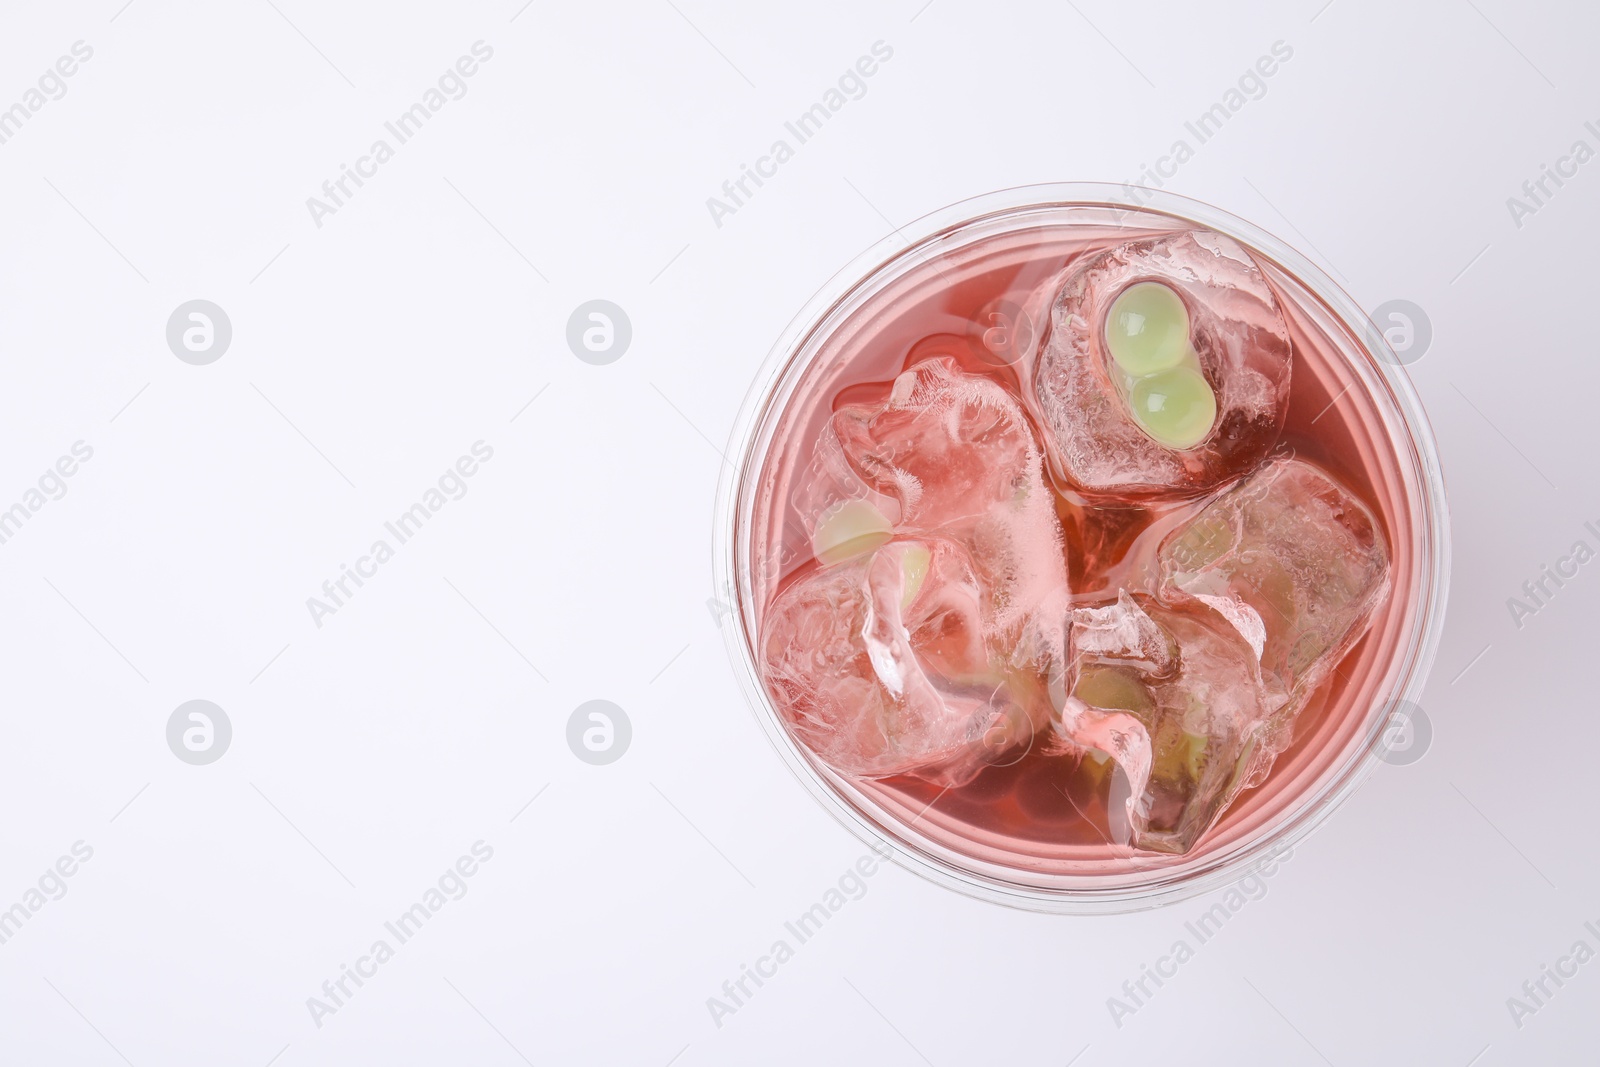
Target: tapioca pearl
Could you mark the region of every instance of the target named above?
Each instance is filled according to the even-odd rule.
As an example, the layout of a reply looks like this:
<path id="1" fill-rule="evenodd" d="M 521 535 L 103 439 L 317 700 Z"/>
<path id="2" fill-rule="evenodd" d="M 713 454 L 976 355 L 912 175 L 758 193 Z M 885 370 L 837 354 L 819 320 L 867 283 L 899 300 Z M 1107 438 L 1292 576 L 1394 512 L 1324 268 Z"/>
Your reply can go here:
<path id="1" fill-rule="evenodd" d="M 1139 378 L 1132 385 L 1128 398 L 1129 406 L 1138 425 L 1155 441 L 1174 449 L 1189 449 L 1206 439 L 1215 423 L 1218 408 L 1215 394 L 1202 374 L 1188 367 L 1180 366 Z"/>
<path id="2" fill-rule="evenodd" d="M 1138 377 L 1174 368 L 1188 360 L 1190 348 L 1190 325 L 1187 310 L 1180 296 L 1169 286 L 1160 282 L 1141 282 L 1128 287 L 1113 302 L 1106 316 L 1105 335 L 1107 349 L 1115 363 L 1129 374 Z"/>
<path id="3" fill-rule="evenodd" d="M 1155 704 L 1149 690 L 1132 672 L 1114 667 L 1088 667 L 1081 672 L 1074 690 L 1074 696 L 1090 706 L 1102 709 L 1129 711 L 1141 717 L 1149 714 L 1154 708 Z"/>
<path id="4" fill-rule="evenodd" d="M 813 533 L 812 541 L 814 556 L 825 565 L 832 565 L 873 552 L 892 538 L 892 527 L 885 516 L 868 501 L 850 500 L 830 506 L 819 519 Z"/>
<path id="5" fill-rule="evenodd" d="M 909 544 L 904 549 L 901 556 L 901 563 L 903 578 L 903 587 L 901 603 L 902 610 L 907 609 L 915 599 L 925 580 L 931 561 L 931 551 L 922 544 Z"/>
<path id="6" fill-rule="evenodd" d="M 1152 764 L 1152 777 L 1167 780 L 1185 778 L 1191 781 L 1198 781 L 1203 773 L 1207 759 L 1210 740 L 1206 735 L 1185 731 L 1170 739 L 1166 745 L 1157 747 Z"/>
<path id="7" fill-rule="evenodd" d="M 1173 542 L 1169 551 L 1172 559 L 1179 569 L 1187 571 L 1197 571 L 1219 559 L 1235 545 L 1236 533 L 1228 523 L 1219 518 L 1202 515 L 1192 521 L 1188 529 Z"/>

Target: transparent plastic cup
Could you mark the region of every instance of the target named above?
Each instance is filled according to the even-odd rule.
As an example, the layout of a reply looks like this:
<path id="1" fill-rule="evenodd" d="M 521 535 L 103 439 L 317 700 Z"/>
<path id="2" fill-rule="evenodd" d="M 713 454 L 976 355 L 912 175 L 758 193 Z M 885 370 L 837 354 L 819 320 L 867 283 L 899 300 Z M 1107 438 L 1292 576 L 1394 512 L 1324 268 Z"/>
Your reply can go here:
<path id="1" fill-rule="evenodd" d="M 910 871 L 974 897 L 1036 911 L 1076 913 L 1129 911 L 1162 905 L 1224 886 L 1270 860 L 1319 826 L 1384 759 L 1395 723 L 1416 704 L 1440 640 L 1449 567 L 1448 514 L 1433 436 L 1400 359 L 1361 308 L 1318 267 L 1268 232 L 1216 208 L 1168 193 L 1104 185 L 1074 183 L 1021 187 L 963 201 L 906 226 L 858 257 L 813 297 L 774 345 L 735 424 L 718 502 L 714 566 L 730 656 L 749 703 L 775 748 L 803 786 L 851 832 Z M 1022 376 L 1044 333 L 1053 290 L 1082 243 L 1194 227 L 1221 232 L 1251 252 L 1289 314 L 1296 341 L 1289 424 L 1315 427 L 1316 441 L 1362 471 L 1363 494 L 1385 528 L 1391 555 L 1391 590 L 1367 631 L 1297 723 L 1294 743 L 1280 755 L 1266 783 L 1239 796 L 1197 846 L 1182 855 L 1143 853 L 1108 843 L 1052 834 L 1049 818 L 1021 829 L 974 816 L 961 791 L 847 777 L 826 766 L 783 722 L 763 682 L 758 654 L 762 616 L 784 568 L 783 544 L 793 541 L 789 500 L 805 464 L 794 462 L 793 441 L 814 429 L 831 389 L 864 373 L 851 363 L 873 346 L 900 358 L 895 342 L 931 326 L 973 339 L 1001 373 Z M 1005 809 L 1025 821 L 1022 787 Z M 969 293 L 968 308 L 956 315 L 950 293 Z M 885 362 L 885 381 L 900 369 Z"/>

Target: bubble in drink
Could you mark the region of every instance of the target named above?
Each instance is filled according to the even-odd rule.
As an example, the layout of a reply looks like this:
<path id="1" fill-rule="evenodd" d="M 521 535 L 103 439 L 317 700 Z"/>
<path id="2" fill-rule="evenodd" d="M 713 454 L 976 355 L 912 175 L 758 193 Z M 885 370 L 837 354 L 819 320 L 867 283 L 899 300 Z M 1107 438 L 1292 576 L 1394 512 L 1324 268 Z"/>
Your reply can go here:
<path id="1" fill-rule="evenodd" d="M 1116 364 L 1129 374 L 1137 377 L 1175 368 L 1188 357 L 1190 328 L 1187 310 L 1178 294 L 1162 282 L 1140 282 L 1126 288 L 1113 302 L 1105 317 L 1106 348 Z"/>
<path id="2" fill-rule="evenodd" d="M 834 504 L 823 512 L 813 534 L 812 545 L 816 557 L 825 564 L 840 562 L 872 551 L 891 540 L 893 535 L 892 526 L 882 512 L 865 500 L 849 499 Z"/>
<path id="3" fill-rule="evenodd" d="M 1215 395 L 1202 375 L 1189 367 L 1178 366 L 1140 377 L 1132 383 L 1127 400 L 1129 408 L 1139 426 L 1153 441 L 1174 449 L 1189 449 L 1206 439 L 1215 424 L 1217 410 Z"/>

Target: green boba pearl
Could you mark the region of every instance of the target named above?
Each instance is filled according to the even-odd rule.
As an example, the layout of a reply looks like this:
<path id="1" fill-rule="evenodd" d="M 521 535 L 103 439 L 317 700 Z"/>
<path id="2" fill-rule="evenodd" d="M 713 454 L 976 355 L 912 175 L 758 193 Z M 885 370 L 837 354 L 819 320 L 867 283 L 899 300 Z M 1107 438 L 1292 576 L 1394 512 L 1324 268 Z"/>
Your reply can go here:
<path id="1" fill-rule="evenodd" d="M 1125 289 L 1113 302 L 1106 317 L 1105 330 L 1107 348 L 1115 362 L 1130 375 L 1141 376 L 1171 369 L 1185 361 L 1189 350 L 1189 318 L 1183 301 L 1170 286 L 1159 282 L 1142 282 Z"/>
<path id="2" fill-rule="evenodd" d="M 908 544 L 902 554 L 901 563 L 903 578 L 903 588 L 901 606 L 902 612 L 914 601 L 924 582 L 931 562 L 931 551 L 923 544 Z"/>
<path id="3" fill-rule="evenodd" d="M 816 558 L 826 567 L 873 552 L 892 539 L 893 529 L 885 516 L 869 502 L 861 500 L 848 500 L 829 507 L 821 516 L 813 532 L 812 545 Z"/>
<path id="4" fill-rule="evenodd" d="M 1187 449 L 1199 444 L 1212 430 L 1217 414 L 1216 397 L 1203 375 L 1187 367 L 1176 367 L 1138 379 L 1130 390 L 1129 403 L 1136 421 L 1147 434 L 1159 443 L 1175 449 Z"/>

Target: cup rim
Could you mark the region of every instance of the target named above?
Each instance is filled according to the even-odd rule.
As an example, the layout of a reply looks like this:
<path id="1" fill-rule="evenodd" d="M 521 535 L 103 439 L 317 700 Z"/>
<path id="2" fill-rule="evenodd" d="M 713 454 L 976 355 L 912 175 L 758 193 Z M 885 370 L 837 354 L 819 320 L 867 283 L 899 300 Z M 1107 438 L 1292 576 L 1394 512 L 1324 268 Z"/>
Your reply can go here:
<path id="1" fill-rule="evenodd" d="M 840 794 L 841 783 L 825 780 L 784 725 L 762 681 L 755 648 L 755 609 L 742 550 L 741 505 L 748 495 L 757 436 L 770 412 L 783 410 L 777 394 L 805 342 L 849 296 L 922 242 L 988 219 L 1030 210 L 1088 207 L 1164 215 L 1223 233 L 1279 267 L 1325 303 L 1367 350 L 1372 369 L 1389 389 L 1404 430 L 1421 498 L 1416 508 L 1417 595 L 1423 602 L 1395 654 L 1403 663 L 1382 707 L 1417 703 L 1439 648 L 1448 593 L 1450 544 L 1448 503 L 1433 430 L 1407 372 L 1383 333 L 1357 302 L 1317 264 L 1271 232 L 1207 203 L 1164 190 L 1086 181 L 1016 186 L 960 200 L 891 231 L 841 268 L 808 300 L 775 340 L 744 399 L 729 437 L 715 505 L 713 548 L 714 606 L 743 695 L 774 748 L 798 780 L 854 836 L 912 873 L 969 896 L 1029 911 L 1076 914 L 1118 913 L 1157 907 L 1210 892 L 1271 864 L 1320 826 L 1368 778 L 1381 761 L 1381 743 L 1389 716 L 1375 717 L 1360 744 L 1327 775 L 1320 788 L 1295 799 L 1273 826 L 1194 869 L 1156 868 L 1150 881 L 1108 887 L 1060 889 L 1014 883 L 970 860 L 964 869 L 957 852 L 913 844 L 888 834 Z"/>

